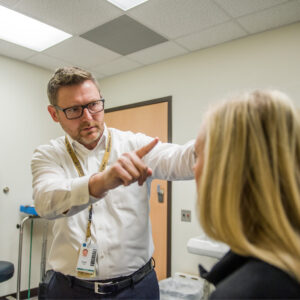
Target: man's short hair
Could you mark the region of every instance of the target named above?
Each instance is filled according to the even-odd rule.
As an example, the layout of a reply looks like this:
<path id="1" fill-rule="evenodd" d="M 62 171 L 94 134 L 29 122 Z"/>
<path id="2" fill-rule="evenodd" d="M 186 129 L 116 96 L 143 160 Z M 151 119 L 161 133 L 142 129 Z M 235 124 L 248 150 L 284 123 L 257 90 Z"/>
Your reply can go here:
<path id="1" fill-rule="evenodd" d="M 96 86 L 100 94 L 100 89 L 97 81 L 93 75 L 89 72 L 82 69 L 78 67 L 63 67 L 58 69 L 57 69 L 51 78 L 48 84 L 47 89 L 47 94 L 51 105 L 55 106 L 56 104 L 57 106 L 57 96 L 58 90 L 62 87 L 66 86 L 70 86 L 80 84 L 87 80 L 91 80 Z"/>

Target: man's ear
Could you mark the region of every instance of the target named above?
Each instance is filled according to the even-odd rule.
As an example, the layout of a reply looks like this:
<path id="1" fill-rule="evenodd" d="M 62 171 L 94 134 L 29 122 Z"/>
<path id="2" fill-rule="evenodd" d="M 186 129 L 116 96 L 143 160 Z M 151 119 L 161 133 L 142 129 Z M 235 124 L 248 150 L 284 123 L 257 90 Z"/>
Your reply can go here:
<path id="1" fill-rule="evenodd" d="M 48 111 L 50 114 L 52 118 L 55 122 L 59 122 L 59 120 L 58 116 L 57 111 L 54 106 L 50 105 L 48 105 Z"/>

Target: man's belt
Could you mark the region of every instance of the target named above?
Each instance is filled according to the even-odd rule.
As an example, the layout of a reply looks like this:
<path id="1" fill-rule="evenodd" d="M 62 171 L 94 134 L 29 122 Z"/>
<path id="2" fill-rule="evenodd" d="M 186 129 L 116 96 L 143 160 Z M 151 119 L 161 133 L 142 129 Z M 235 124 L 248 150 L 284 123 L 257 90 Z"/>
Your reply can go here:
<path id="1" fill-rule="evenodd" d="M 72 284 L 92 290 L 98 294 L 110 294 L 115 293 L 121 290 L 133 285 L 138 282 L 151 272 L 151 270 L 155 267 L 154 260 L 150 259 L 151 260 L 138 270 L 132 274 L 128 276 L 122 277 L 115 279 L 100 281 L 92 281 L 82 280 L 72 276 Z"/>

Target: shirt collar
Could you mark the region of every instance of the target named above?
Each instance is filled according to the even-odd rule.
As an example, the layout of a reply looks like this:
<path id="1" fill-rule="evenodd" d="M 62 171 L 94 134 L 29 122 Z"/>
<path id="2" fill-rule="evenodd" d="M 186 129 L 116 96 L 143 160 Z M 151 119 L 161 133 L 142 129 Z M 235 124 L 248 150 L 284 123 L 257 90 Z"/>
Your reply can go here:
<path id="1" fill-rule="evenodd" d="M 104 130 L 102 135 L 98 142 L 98 143 L 94 149 L 90 150 L 86 148 L 86 147 L 70 137 L 70 135 L 66 134 L 67 137 L 75 152 L 79 152 L 81 153 L 88 154 L 94 151 L 105 149 L 108 135 L 108 130 L 106 124 L 104 124 Z"/>

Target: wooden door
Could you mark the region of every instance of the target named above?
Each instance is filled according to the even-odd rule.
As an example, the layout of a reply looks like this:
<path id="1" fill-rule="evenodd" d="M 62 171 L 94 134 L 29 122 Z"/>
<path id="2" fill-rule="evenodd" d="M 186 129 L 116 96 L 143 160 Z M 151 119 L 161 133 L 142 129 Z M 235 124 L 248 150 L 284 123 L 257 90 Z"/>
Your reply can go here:
<path id="1" fill-rule="evenodd" d="M 121 107 L 105 110 L 105 122 L 107 126 L 124 130 L 129 130 L 133 132 L 141 132 L 152 137 L 159 137 L 162 142 L 171 142 L 171 135 L 170 121 L 171 110 L 171 97 L 159 99 Z M 171 244 L 171 203 L 170 198 L 171 188 L 171 184 L 164 180 L 154 180 L 151 186 L 150 209 L 150 217 L 152 225 L 152 232 L 155 249 L 153 257 L 156 263 L 156 270 L 159 281 L 160 280 L 170 276 L 171 252 L 170 246 Z M 163 191 L 163 203 L 158 196 L 158 190 Z"/>

